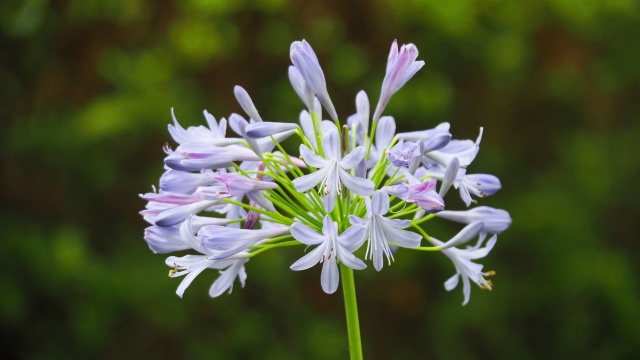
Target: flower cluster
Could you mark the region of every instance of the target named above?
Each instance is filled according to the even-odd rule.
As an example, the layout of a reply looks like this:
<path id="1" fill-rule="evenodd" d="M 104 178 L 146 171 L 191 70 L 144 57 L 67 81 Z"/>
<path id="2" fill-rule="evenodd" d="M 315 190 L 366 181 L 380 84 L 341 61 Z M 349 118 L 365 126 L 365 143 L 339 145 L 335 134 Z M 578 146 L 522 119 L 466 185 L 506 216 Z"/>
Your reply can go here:
<path id="1" fill-rule="evenodd" d="M 153 252 L 162 253 L 188 250 L 191 254 L 166 258 L 170 277 L 185 276 L 176 293 L 181 296 L 194 278 L 206 269 L 216 269 L 221 273 L 208 292 L 213 298 L 231 290 L 236 277 L 244 287 L 247 276 L 245 267 L 249 259 L 271 249 L 296 246 L 307 253 L 291 265 L 292 270 L 306 270 L 322 262 L 321 287 L 327 293 L 335 293 L 339 284 L 340 265 L 359 270 L 367 268 L 365 261 L 371 260 L 377 272 L 394 261 L 398 247 L 441 252 L 453 261 L 457 273 L 445 282 L 445 289 L 452 290 L 462 278 L 465 305 L 470 297 L 470 280 L 485 289 L 491 289 L 490 272 L 483 272 L 483 266 L 472 261 L 486 256 L 496 242 L 496 236 L 512 223 L 507 211 L 481 206 L 461 211 L 445 210 L 444 197 L 453 186 L 467 206 L 501 189 L 500 181 L 493 175 L 468 173 L 467 169 L 478 153 L 483 129 L 475 140 L 453 140 L 447 122 L 430 129 L 396 134 L 395 119 L 382 115 L 391 98 L 425 63 L 417 60 L 419 50 L 412 44 L 399 46 L 393 41 L 379 98 L 372 117 L 368 95 L 360 90 L 355 99 L 356 113 L 341 122 L 329 95 L 325 78 L 318 59 L 309 43 L 303 40 L 291 44 L 289 75 L 292 86 L 307 108 L 300 113 L 298 122 L 272 122 L 263 120 L 247 91 L 237 85 L 233 92 L 246 115 L 235 114 L 217 120 L 205 110 L 206 126 L 183 128 L 174 115 L 169 131 L 177 147 L 165 146 L 165 171 L 159 182 L 159 189 L 140 196 L 148 202 L 141 214 L 150 225 L 145 232 L 145 239 Z M 466 225 L 449 241 L 441 241 L 426 233 L 425 222 L 436 217 Z M 291 137 L 299 138 L 299 153 L 288 154 L 280 143 Z M 228 138 L 227 124 L 237 136 Z M 474 246 L 462 247 L 474 238 L 478 240 Z M 323 107 L 331 120 L 323 120 Z"/>

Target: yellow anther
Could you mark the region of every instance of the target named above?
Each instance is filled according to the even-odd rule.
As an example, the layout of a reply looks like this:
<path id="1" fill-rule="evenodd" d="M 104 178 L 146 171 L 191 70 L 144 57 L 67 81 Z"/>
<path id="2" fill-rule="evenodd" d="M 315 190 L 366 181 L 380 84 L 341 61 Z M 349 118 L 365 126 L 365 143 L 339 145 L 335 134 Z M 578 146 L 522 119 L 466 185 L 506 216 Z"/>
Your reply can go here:
<path id="1" fill-rule="evenodd" d="M 492 270 L 488 271 L 482 274 L 485 276 L 495 276 L 496 274 L 496 272 Z"/>
<path id="2" fill-rule="evenodd" d="M 169 271 L 169 276 L 171 276 L 177 272 L 179 270 L 180 266 L 175 263 L 174 264 L 174 268 Z"/>

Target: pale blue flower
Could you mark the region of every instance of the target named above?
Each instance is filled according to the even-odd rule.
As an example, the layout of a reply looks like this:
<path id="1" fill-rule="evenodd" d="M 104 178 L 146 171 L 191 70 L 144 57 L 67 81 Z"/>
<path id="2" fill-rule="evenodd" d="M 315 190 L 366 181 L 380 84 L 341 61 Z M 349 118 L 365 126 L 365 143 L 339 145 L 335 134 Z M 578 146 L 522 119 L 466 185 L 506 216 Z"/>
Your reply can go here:
<path id="1" fill-rule="evenodd" d="M 221 275 L 212 285 L 209 291 L 210 297 L 217 297 L 227 290 L 231 291 L 233 283 L 236 277 L 240 280 L 242 286 L 244 286 L 247 276 L 243 265 L 249 260 L 247 253 L 238 253 L 233 257 L 223 260 L 217 260 L 213 259 L 216 252 L 200 246 L 200 240 L 195 236 L 190 216 L 180 227 L 179 235 L 186 246 L 202 254 L 200 255 L 188 255 L 181 257 L 172 256 L 166 259 L 165 263 L 172 268 L 168 275 L 172 277 L 185 276 L 178 288 L 176 292 L 178 296 L 182 297 L 186 289 L 196 277 L 206 269 L 209 268 L 220 270 Z"/>
<path id="2" fill-rule="evenodd" d="M 305 270 L 310 268 L 319 263 L 323 264 L 321 276 L 321 285 L 324 292 L 330 294 L 334 293 L 337 289 L 339 282 L 339 273 L 337 263 L 339 261 L 345 265 L 353 269 L 360 270 L 366 268 L 365 263 L 352 254 L 356 250 L 361 246 L 365 238 L 366 234 L 365 228 L 361 225 L 353 225 L 339 235 L 337 223 L 333 222 L 328 214 L 323 221 L 322 235 L 302 223 L 294 223 L 290 229 L 292 236 L 299 241 L 307 245 L 319 245 L 289 267 L 295 271 Z"/>
<path id="3" fill-rule="evenodd" d="M 209 128 L 202 126 L 183 128 L 178 122 L 175 116 L 173 109 L 171 109 L 171 113 L 174 123 L 173 125 L 168 125 L 168 129 L 172 137 L 178 144 L 194 143 L 203 143 L 220 146 L 223 146 L 240 143 L 240 139 L 234 138 L 226 138 L 226 132 L 227 122 L 223 117 L 218 124 L 214 117 L 205 110 L 203 113 L 208 124 Z"/>
<path id="4" fill-rule="evenodd" d="M 293 184 L 298 192 L 306 192 L 320 183 L 324 193 L 324 198 L 323 200 L 325 209 L 328 213 L 333 210 L 335 204 L 336 196 L 341 194 L 342 184 L 355 193 L 364 196 L 373 194 L 374 184 L 369 179 L 358 178 L 346 171 L 353 168 L 364 158 L 365 153 L 365 149 L 360 146 L 344 157 L 340 158 L 340 146 L 338 133 L 335 131 L 330 131 L 323 139 L 323 148 L 327 157 L 326 159 L 316 154 L 305 145 L 300 145 L 301 158 L 309 165 L 318 169 L 316 171 L 293 180 Z"/>
<path id="5" fill-rule="evenodd" d="M 368 244 L 365 259 L 373 259 L 374 267 L 377 271 L 381 271 L 383 264 L 383 255 L 387 256 L 388 266 L 394 260 L 392 252 L 389 246 L 389 241 L 396 245 L 407 248 L 415 248 L 420 246 L 422 236 L 410 231 L 402 230 L 410 225 L 410 220 L 391 219 L 383 216 L 389 211 L 389 196 L 385 191 L 379 190 L 374 193 L 371 200 L 366 199 L 367 218 L 363 219 L 352 215 L 350 218 L 351 224 L 360 224 L 365 226 L 367 231 Z"/>
<path id="6" fill-rule="evenodd" d="M 472 262 L 472 260 L 483 258 L 492 250 L 497 240 L 496 234 L 490 238 L 485 247 L 481 248 L 482 244 L 487 235 L 483 233 L 475 246 L 466 249 L 450 248 L 441 251 L 451 259 L 456 269 L 456 274 L 447 280 L 444 284 L 446 290 L 451 292 L 458 284 L 462 277 L 464 298 L 463 305 L 467 304 L 469 300 L 471 291 L 470 280 L 479 286 L 484 289 L 491 290 L 492 286 L 491 280 L 487 280 L 483 277 L 493 275 L 494 271 L 482 272 L 483 265 Z M 435 238 L 429 238 L 434 245 L 439 246 L 444 244 Z"/>

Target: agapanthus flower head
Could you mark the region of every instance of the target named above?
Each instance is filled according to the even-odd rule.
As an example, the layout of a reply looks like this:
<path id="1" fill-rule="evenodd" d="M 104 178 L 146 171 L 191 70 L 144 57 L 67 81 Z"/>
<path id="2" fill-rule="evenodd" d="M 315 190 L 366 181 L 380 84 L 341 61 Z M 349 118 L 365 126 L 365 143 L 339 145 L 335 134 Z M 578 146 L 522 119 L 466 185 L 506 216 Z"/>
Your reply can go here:
<path id="1" fill-rule="evenodd" d="M 499 190 L 502 185 L 496 176 L 484 174 L 468 174 L 467 169 L 478 154 L 482 128 L 476 141 L 452 139 L 448 122 L 421 130 L 396 134 L 396 122 L 392 116 L 381 116 L 390 99 L 425 63 L 417 60 L 418 50 L 412 43 L 398 47 L 396 40 L 392 44 L 378 102 L 372 117 L 369 99 L 364 89 L 355 96 L 355 113 L 341 121 L 328 93 L 326 79 L 316 55 L 307 41 L 292 42 L 290 53 L 292 64 L 287 71 L 293 88 L 305 105 L 293 114 L 300 122 L 267 121 L 270 112 L 260 113 L 246 90 L 238 85 L 234 89 L 235 97 L 246 115 L 231 114 L 218 120 L 204 110 L 207 126 L 182 128 L 171 109 L 173 121 L 168 130 L 175 143 L 165 145 L 164 174 L 160 177 L 159 190 L 140 195 L 147 203 L 141 214 L 150 225 L 146 228 L 144 238 L 153 253 L 190 252 L 180 257 L 171 256 L 166 259 L 170 277 L 185 276 L 176 291 L 180 297 L 196 276 L 210 268 L 221 273 L 209 289 L 209 296 L 216 297 L 231 289 L 237 278 L 243 287 L 247 279 L 246 265 L 251 258 L 276 249 L 297 249 L 300 258 L 289 267 L 297 272 L 322 263 L 320 286 L 328 294 L 336 292 L 342 276 L 353 279 L 353 270 L 364 270 L 370 259 L 376 272 L 402 258 L 402 252 L 416 250 L 439 251 L 452 260 L 457 274 L 445 283 L 446 290 L 452 290 L 461 278 L 466 305 L 471 281 L 490 289 L 492 283 L 484 278 L 493 272 L 482 272 L 482 265 L 472 262 L 487 255 L 497 240 L 494 236 L 482 247 L 487 234 L 500 234 L 512 223 L 507 211 L 481 206 L 462 211 L 445 208 L 445 195 L 454 187 L 468 206 Z M 465 224 L 460 232 L 445 243 L 429 235 L 427 221 L 434 218 Z M 297 141 L 295 153 L 287 153 L 281 141 Z M 476 237 L 480 239 L 474 247 L 460 248 Z M 332 120 L 323 120 L 322 106 Z M 353 288 L 353 281 L 344 280 L 343 286 Z M 236 135 L 227 136 L 227 124 Z"/>

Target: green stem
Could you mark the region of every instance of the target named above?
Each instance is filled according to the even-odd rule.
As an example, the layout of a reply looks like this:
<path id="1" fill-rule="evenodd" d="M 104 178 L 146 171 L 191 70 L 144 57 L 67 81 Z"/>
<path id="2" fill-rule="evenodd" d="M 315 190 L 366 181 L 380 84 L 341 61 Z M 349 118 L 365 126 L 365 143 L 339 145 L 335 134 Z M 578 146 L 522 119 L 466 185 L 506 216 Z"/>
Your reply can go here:
<path id="1" fill-rule="evenodd" d="M 340 264 L 342 284 L 344 296 L 345 308 L 347 324 L 350 358 L 352 360 L 359 359 L 359 360 L 363 359 L 358 313 L 355 285 L 353 270 L 343 264 Z"/>

